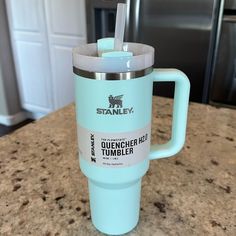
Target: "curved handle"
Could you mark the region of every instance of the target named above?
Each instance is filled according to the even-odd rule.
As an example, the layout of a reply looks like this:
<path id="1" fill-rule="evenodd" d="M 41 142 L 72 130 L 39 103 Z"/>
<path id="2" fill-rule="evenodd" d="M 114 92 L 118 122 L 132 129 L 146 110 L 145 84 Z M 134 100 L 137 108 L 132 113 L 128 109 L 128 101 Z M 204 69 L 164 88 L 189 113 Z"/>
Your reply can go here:
<path id="1" fill-rule="evenodd" d="M 163 144 L 156 144 L 151 146 L 151 150 L 149 155 L 149 159 L 158 159 L 172 156 L 179 152 L 182 148 L 184 144 L 185 140 L 186 129 L 187 121 L 187 116 L 189 99 L 190 85 L 188 78 L 184 73 L 179 70 L 175 69 L 155 69 L 153 73 L 153 80 L 157 82 L 167 82 L 171 81 L 175 82 L 174 103 L 173 109 L 172 132 L 171 139 L 167 143 Z"/>

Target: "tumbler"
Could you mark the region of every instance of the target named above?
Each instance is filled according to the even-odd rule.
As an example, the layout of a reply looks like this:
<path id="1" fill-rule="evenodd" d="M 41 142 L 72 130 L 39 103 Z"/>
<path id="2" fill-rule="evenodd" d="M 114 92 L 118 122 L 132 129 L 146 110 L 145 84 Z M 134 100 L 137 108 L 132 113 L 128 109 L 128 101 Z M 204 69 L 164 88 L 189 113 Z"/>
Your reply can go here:
<path id="1" fill-rule="evenodd" d="M 97 44 L 93 43 L 77 47 L 73 51 L 73 69 L 75 76 L 77 129 L 78 135 L 79 159 L 81 171 L 88 179 L 90 205 L 92 222 L 97 229 L 103 233 L 115 235 L 123 234 L 131 230 L 137 225 L 139 218 L 141 187 L 141 181 L 148 169 L 150 160 L 173 156 L 180 151 L 184 144 L 185 140 L 190 84 L 186 75 L 178 69 L 154 69 L 154 48 L 148 45 L 136 43 L 124 43 L 123 47 L 124 51 L 133 53 L 125 56 L 121 53 L 115 56 L 97 56 Z M 150 145 L 151 133 L 152 103 L 152 90 L 154 81 L 159 82 L 175 82 L 172 128 L 171 140 L 164 144 Z"/>

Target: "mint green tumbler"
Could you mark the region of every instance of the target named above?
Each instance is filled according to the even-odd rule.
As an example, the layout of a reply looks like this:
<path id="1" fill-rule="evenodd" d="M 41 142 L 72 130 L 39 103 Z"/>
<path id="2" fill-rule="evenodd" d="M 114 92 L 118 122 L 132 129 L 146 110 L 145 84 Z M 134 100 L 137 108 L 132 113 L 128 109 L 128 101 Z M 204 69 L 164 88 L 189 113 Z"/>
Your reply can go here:
<path id="1" fill-rule="evenodd" d="M 154 59 L 154 48 L 148 45 L 133 43 L 123 43 L 124 51 L 132 52 L 133 56 L 124 56 L 120 55 L 115 57 L 97 57 L 97 44 L 87 44 L 74 49 L 73 54 L 73 61 L 75 77 L 76 97 L 76 110 L 78 133 L 79 159 L 81 170 L 88 179 L 91 214 L 94 226 L 100 231 L 107 234 L 118 235 L 126 233 L 133 229 L 138 224 L 140 203 L 141 181 L 148 169 L 150 160 L 173 156 L 180 151 L 184 144 L 185 140 L 189 94 L 190 85 L 187 76 L 179 70 L 173 69 L 153 69 Z M 173 112 L 172 131 L 171 140 L 165 144 L 150 146 L 151 132 L 152 100 L 152 88 L 155 81 L 161 82 L 171 81 L 175 82 L 175 90 Z"/>

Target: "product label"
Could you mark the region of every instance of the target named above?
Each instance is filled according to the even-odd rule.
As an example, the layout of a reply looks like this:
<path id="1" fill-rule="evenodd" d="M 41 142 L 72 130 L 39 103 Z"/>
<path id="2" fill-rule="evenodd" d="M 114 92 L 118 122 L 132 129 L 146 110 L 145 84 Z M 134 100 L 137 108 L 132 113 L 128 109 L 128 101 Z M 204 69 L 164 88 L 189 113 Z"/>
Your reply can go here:
<path id="1" fill-rule="evenodd" d="M 78 125 L 78 131 L 79 153 L 81 156 L 92 164 L 105 167 L 109 167 L 113 168 L 130 166 L 142 161 L 149 155 L 150 147 L 150 124 L 145 127 L 141 129 L 130 132 L 114 133 L 110 133 L 96 132 L 83 128 Z"/>

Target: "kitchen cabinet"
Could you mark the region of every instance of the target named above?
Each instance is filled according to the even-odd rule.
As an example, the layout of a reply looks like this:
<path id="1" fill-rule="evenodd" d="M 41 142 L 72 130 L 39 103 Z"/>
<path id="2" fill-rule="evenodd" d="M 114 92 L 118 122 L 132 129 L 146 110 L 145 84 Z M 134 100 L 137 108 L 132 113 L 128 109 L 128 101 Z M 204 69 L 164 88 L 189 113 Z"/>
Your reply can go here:
<path id="1" fill-rule="evenodd" d="M 10 32 L 19 89 L 23 108 L 32 113 L 43 115 L 62 107 L 66 105 L 74 100 L 74 92 L 72 66 L 72 47 L 86 43 L 85 0 L 7 0 L 6 2 Z"/>

